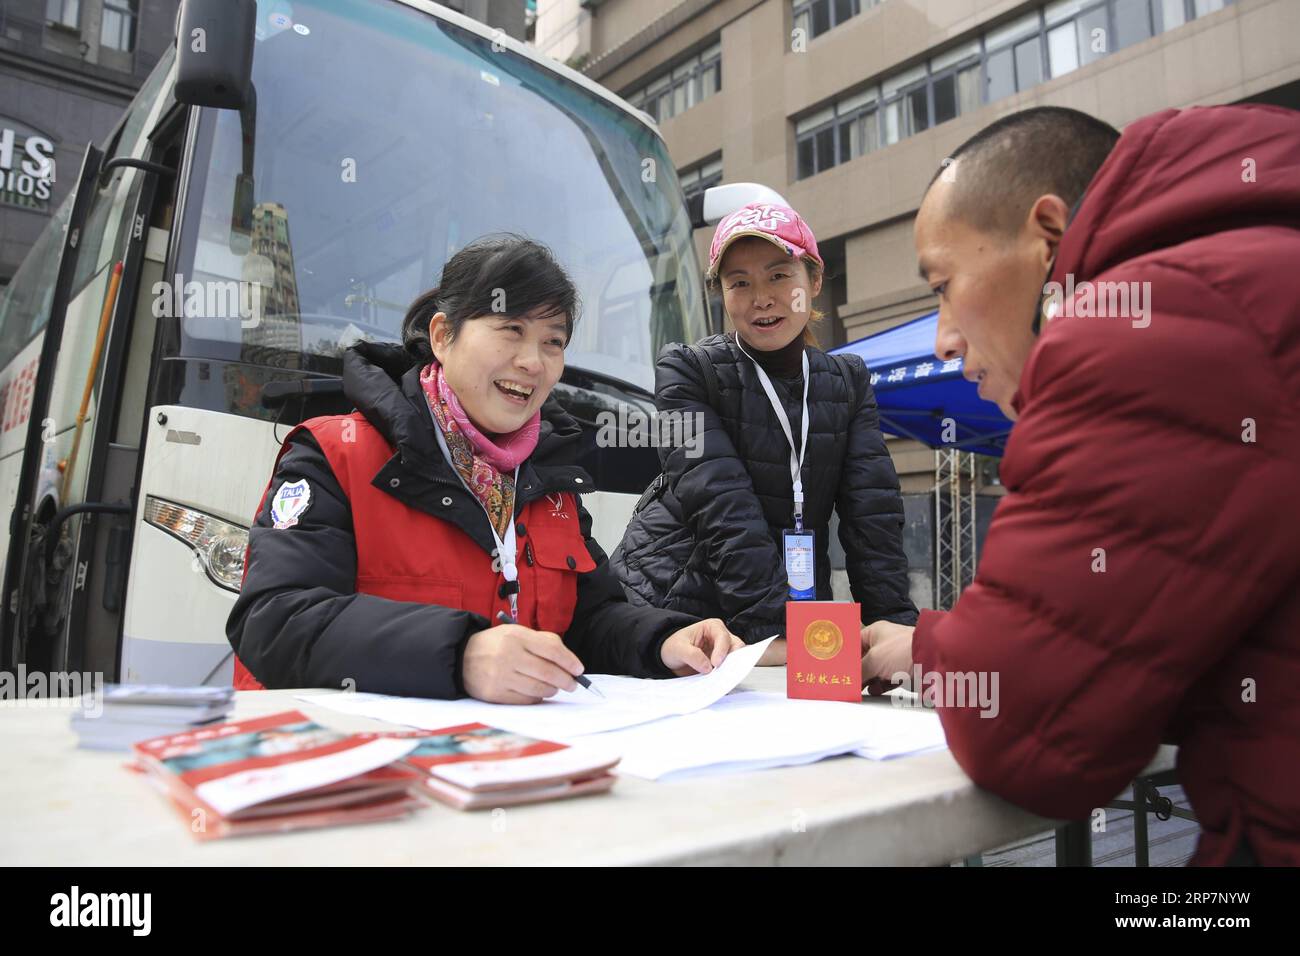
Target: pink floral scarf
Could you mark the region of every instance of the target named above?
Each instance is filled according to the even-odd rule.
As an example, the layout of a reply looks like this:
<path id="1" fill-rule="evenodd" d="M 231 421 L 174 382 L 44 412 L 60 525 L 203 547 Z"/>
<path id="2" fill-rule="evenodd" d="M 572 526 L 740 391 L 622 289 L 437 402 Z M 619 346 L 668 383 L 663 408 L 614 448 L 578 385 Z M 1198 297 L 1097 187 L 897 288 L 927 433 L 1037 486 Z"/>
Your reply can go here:
<path id="1" fill-rule="evenodd" d="M 468 418 L 455 394 L 447 384 L 441 367 L 435 359 L 421 371 L 420 380 L 432 414 L 446 441 L 454 467 L 471 492 L 484 506 L 498 535 L 504 537 L 514 516 L 515 485 L 513 472 L 536 448 L 540 430 L 540 411 L 516 431 L 501 436 L 495 441 L 485 436 Z"/>

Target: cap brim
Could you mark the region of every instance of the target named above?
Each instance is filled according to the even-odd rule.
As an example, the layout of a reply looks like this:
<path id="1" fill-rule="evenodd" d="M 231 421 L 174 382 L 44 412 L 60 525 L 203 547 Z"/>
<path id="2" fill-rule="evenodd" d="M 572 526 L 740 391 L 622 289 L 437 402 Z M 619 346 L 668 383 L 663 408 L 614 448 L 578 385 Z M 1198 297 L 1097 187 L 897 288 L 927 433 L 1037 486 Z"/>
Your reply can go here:
<path id="1" fill-rule="evenodd" d="M 779 238 L 761 230 L 747 229 L 732 233 L 722 244 L 715 259 L 706 274 L 706 278 L 713 278 L 716 274 L 726 251 L 732 243 L 738 239 L 750 236 L 761 238 L 770 242 L 788 256 L 794 257 L 789 245 Z"/>

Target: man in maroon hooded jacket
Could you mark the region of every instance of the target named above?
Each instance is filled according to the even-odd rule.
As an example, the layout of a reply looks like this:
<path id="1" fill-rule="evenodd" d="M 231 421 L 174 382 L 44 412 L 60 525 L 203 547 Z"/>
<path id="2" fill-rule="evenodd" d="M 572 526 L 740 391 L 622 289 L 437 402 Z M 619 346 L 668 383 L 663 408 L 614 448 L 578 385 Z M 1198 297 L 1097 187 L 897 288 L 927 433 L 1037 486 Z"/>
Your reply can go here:
<path id="1" fill-rule="evenodd" d="M 1203 830 L 1194 863 L 1300 864 L 1300 252 L 1300 113 L 1269 106 L 1170 109 L 1132 124 L 1122 134 L 1083 113 L 1048 107 L 1000 119 L 964 145 L 935 177 L 918 212 L 915 235 L 921 273 L 941 300 L 936 352 L 941 359 L 964 358 L 964 375 L 1016 422 L 1000 472 L 1007 492 L 992 521 L 974 582 L 951 612 L 923 612 L 915 629 L 882 622 L 867 629 L 866 677 L 891 678 L 918 665 L 923 675 L 998 674 L 999 705 L 984 710 L 941 699 L 940 713 L 954 757 L 978 784 L 1034 812 L 1058 819 L 1084 819 L 1138 775 L 1162 741 L 1179 744 L 1178 772 Z"/>

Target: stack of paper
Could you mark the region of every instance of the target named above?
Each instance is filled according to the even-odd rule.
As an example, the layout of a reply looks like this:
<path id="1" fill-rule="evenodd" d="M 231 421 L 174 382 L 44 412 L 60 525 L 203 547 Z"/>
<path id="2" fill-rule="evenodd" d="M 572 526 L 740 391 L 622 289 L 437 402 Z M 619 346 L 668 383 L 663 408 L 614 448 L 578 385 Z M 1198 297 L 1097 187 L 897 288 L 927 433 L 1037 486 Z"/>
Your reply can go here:
<path id="1" fill-rule="evenodd" d="M 260 832 L 275 832 L 329 825 L 391 819 L 426 805 L 411 793 L 420 776 L 414 769 L 396 763 L 418 746 L 415 739 L 340 734 L 318 725 L 296 710 L 248 720 L 221 723 L 137 743 L 133 748 L 146 779 L 169 798 L 198 840 Z"/>
<path id="2" fill-rule="evenodd" d="M 442 802 L 463 810 L 513 806 L 609 791 L 617 778 L 610 772 L 619 759 L 603 747 L 575 746 L 539 739 L 476 723 L 438 730 L 414 731 L 396 734 L 361 734 L 360 739 L 398 738 L 416 741 L 417 747 L 403 758 L 403 764 L 418 772 L 426 790 Z"/>
<path id="3" fill-rule="evenodd" d="M 423 728 L 475 721 L 536 737 L 597 744 L 622 757 L 616 772 L 656 780 L 809 763 L 834 755 L 853 754 L 880 760 L 941 749 L 946 746 L 940 719 L 932 711 L 894 706 L 884 701 L 854 703 L 789 699 L 780 693 L 732 692 L 745 678 L 769 643 L 765 641 L 733 653 L 711 674 L 668 680 L 647 680 L 605 675 L 587 675 L 604 696 L 603 700 L 583 689 L 557 695 L 542 704 L 524 707 L 487 704 L 476 700 L 439 701 L 355 693 L 304 695 L 303 700 L 342 712 Z"/>
<path id="4" fill-rule="evenodd" d="M 137 741 L 185 731 L 226 717 L 232 711 L 234 691 L 232 687 L 176 687 L 161 685 L 108 685 L 101 700 L 88 696 L 83 700 L 81 708 L 72 718 L 72 728 L 78 735 L 80 748 L 102 750 L 129 750 Z"/>

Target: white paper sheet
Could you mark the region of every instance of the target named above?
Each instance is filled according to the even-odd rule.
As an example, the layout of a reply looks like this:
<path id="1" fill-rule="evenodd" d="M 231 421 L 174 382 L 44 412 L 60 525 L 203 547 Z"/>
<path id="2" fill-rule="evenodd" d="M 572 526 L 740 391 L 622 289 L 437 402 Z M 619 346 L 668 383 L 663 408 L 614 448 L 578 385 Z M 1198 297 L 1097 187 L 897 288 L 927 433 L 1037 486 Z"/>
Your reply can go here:
<path id="1" fill-rule="evenodd" d="M 539 738 L 563 741 L 580 736 L 610 731 L 707 708 L 742 683 L 769 645 L 771 638 L 730 653 L 721 665 L 708 674 L 665 680 L 640 679 L 608 675 L 587 675 L 605 696 L 604 700 L 581 687 L 532 706 L 497 705 L 469 699 L 445 701 L 358 693 L 299 695 L 299 700 L 342 712 L 424 729 L 435 729 L 475 722 Z"/>
<path id="2" fill-rule="evenodd" d="M 890 694 L 864 702 L 859 708 L 871 712 L 874 732 L 855 753 L 860 756 L 877 760 L 884 760 L 944 749 L 948 746 L 939 716 L 933 710 L 893 702 Z M 895 692 L 905 701 L 910 701 L 907 692 Z"/>
<path id="3" fill-rule="evenodd" d="M 624 755 L 616 771 L 658 781 L 810 763 L 830 756 L 851 753 L 894 755 L 944 747 L 944 737 L 935 715 L 843 702 L 792 700 L 775 693 L 739 692 L 724 698 L 705 710 L 599 735 L 599 741 Z"/>

